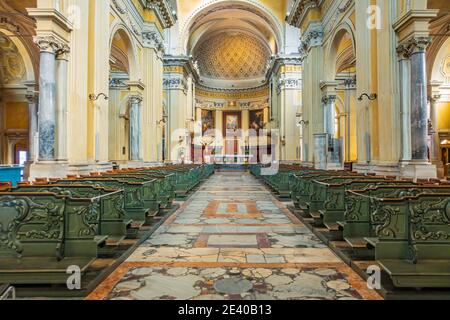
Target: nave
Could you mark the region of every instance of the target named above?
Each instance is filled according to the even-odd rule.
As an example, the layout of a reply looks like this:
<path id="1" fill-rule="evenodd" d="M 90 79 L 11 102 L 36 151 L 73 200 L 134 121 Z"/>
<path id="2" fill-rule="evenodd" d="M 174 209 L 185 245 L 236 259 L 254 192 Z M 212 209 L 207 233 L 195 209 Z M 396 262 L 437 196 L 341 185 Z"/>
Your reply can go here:
<path id="1" fill-rule="evenodd" d="M 181 203 L 181 208 L 170 218 L 87 298 L 92 300 L 103 299 L 146 300 L 165 299 L 226 300 L 319 299 L 334 300 L 381 299 L 377 292 L 367 289 L 366 283 L 315 236 L 285 207 L 287 203 L 278 201 L 263 184 L 249 173 L 239 172 L 216 172 L 185 202 Z"/>

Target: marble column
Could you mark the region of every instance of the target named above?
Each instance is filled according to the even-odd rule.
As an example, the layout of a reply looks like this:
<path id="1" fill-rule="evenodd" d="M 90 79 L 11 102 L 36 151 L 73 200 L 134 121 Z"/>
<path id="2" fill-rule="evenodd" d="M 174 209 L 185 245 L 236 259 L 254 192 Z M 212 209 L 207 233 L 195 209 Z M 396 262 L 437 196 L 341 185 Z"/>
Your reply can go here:
<path id="1" fill-rule="evenodd" d="M 444 83 L 440 82 L 430 82 L 431 92 L 431 96 L 429 97 L 430 103 L 430 111 L 431 133 L 431 160 L 432 164 L 436 165 L 437 169 L 438 177 L 444 177 L 444 169 L 442 160 L 440 156 L 440 142 L 438 123 L 438 110 L 439 100 L 441 99 L 440 86 Z"/>
<path id="2" fill-rule="evenodd" d="M 29 114 L 28 112 L 29 122 L 29 137 L 28 158 L 28 162 L 33 163 L 36 159 L 36 136 L 38 132 L 38 112 L 37 108 L 38 102 L 38 96 L 36 92 L 28 92 L 26 96 L 28 102 L 28 106 Z"/>
<path id="3" fill-rule="evenodd" d="M 39 86 L 40 90 L 39 99 L 39 113 L 38 117 L 39 137 L 39 161 L 51 161 L 55 160 L 56 140 L 56 61 L 55 56 L 61 45 L 53 36 L 39 36 L 34 38 L 34 41 L 38 46 L 40 50 L 40 71 Z"/>
<path id="4" fill-rule="evenodd" d="M 417 37 L 410 40 L 411 59 L 411 128 L 411 138 L 412 160 L 416 162 L 428 162 L 428 146 L 427 142 L 428 130 L 427 101 L 426 56 L 426 48 L 430 42 L 429 37 Z"/>
<path id="5" fill-rule="evenodd" d="M 56 159 L 60 161 L 67 161 L 67 92 L 68 70 L 68 55 L 70 51 L 69 47 L 67 45 L 63 45 L 56 53 Z"/>
<path id="6" fill-rule="evenodd" d="M 411 110 L 410 106 L 411 92 L 411 84 L 410 63 L 409 59 L 410 53 L 408 49 L 405 45 L 401 45 L 397 48 L 397 52 L 399 56 L 399 67 L 400 75 L 399 73 L 400 85 L 400 105 L 401 115 L 401 143 L 402 147 L 401 154 L 401 162 L 409 162 L 411 159 Z"/>
<path id="7" fill-rule="evenodd" d="M 325 133 L 329 134 L 331 138 L 335 138 L 335 122 L 336 114 L 335 109 L 336 95 L 326 95 L 328 96 L 324 96 L 322 100 L 324 108 L 324 123 Z"/>
<path id="8" fill-rule="evenodd" d="M 138 95 L 131 97 L 130 102 L 130 160 L 137 161 L 141 160 L 141 117 L 141 107 L 142 97 Z"/>

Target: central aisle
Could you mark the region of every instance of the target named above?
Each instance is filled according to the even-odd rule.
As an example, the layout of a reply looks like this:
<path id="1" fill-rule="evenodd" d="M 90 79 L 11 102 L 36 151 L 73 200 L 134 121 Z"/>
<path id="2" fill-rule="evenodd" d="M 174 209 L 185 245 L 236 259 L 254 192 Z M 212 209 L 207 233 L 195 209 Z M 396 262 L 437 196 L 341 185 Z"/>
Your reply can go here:
<path id="1" fill-rule="evenodd" d="M 367 289 L 366 283 L 324 245 L 294 216 L 287 210 L 285 205 L 276 200 L 264 186 L 250 174 L 229 172 L 215 174 L 170 218 L 123 264 L 90 295 L 88 299 L 215 299 L 351 299 L 380 299 L 374 291 Z"/>

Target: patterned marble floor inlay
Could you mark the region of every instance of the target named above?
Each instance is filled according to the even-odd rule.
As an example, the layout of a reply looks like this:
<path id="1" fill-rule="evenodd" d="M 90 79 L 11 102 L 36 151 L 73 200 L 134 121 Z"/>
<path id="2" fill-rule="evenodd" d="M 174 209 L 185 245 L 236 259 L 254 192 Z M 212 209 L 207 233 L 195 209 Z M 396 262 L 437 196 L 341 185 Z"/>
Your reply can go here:
<path id="1" fill-rule="evenodd" d="M 276 200 L 258 180 L 246 173 L 225 172 L 215 174 L 170 218 L 91 294 L 88 299 L 126 299 L 140 300 L 163 299 L 255 300 L 264 299 L 315 299 L 338 300 L 361 299 L 380 299 L 379 295 L 367 288 L 366 283 L 336 256 L 292 214 L 287 210 L 286 205 Z"/>

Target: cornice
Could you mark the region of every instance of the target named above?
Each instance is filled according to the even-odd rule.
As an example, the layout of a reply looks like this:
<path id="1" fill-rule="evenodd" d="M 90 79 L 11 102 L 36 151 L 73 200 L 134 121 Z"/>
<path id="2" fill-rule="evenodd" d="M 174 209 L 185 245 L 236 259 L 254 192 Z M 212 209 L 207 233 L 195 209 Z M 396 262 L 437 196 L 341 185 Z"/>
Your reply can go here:
<path id="1" fill-rule="evenodd" d="M 266 78 L 267 81 L 271 78 L 272 74 L 277 74 L 282 66 L 289 65 L 302 65 L 302 56 L 299 54 L 291 54 L 287 55 L 277 55 L 272 57 L 269 66 Z"/>
<path id="2" fill-rule="evenodd" d="M 164 60 L 164 66 L 179 66 L 181 67 L 185 70 L 186 74 L 192 75 L 197 82 L 198 82 L 199 78 L 199 73 L 198 68 L 195 63 L 194 63 L 190 57 L 183 55 L 176 56 L 170 55 L 164 55 L 163 62 Z"/>
<path id="3" fill-rule="evenodd" d="M 256 93 L 260 93 L 264 90 L 268 90 L 268 85 L 267 83 L 260 86 L 255 87 L 251 88 L 239 89 L 230 89 L 214 88 L 203 85 L 196 85 L 196 88 L 197 92 L 200 91 L 214 93 L 228 94 L 232 95 L 237 94 Z"/>
<path id="4" fill-rule="evenodd" d="M 411 10 L 406 13 L 402 16 L 393 24 L 393 28 L 399 38 L 399 42 L 403 42 L 408 40 L 412 37 L 422 36 L 420 37 L 428 36 L 429 32 L 429 26 L 428 24 L 431 19 L 437 17 L 439 10 L 425 9 L 427 10 Z"/>
<path id="5" fill-rule="evenodd" d="M 296 0 L 287 18 L 287 23 L 291 25 L 296 27 L 300 27 L 303 21 L 303 20 L 310 10 L 318 8 L 320 8 L 324 1 L 325 0 Z"/>
<path id="6" fill-rule="evenodd" d="M 146 8 L 155 11 L 159 20 L 163 23 L 163 28 L 169 28 L 175 25 L 177 18 L 176 13 L 167 0 L 140 0 L 144 8 Z"/>

